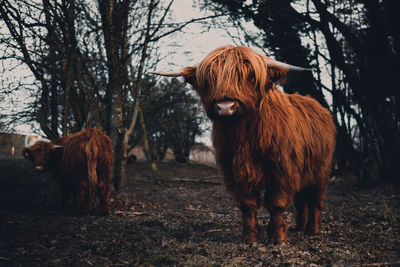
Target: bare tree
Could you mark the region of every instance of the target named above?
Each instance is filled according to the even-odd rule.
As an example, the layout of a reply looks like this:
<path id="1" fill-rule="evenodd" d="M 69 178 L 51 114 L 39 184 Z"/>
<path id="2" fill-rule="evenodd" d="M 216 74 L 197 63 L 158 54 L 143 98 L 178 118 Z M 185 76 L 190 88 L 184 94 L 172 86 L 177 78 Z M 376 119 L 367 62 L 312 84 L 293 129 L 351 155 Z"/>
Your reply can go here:
<path id="1" fill-rule="evenodd" d="M 41 129 L 51 139 L 56 138 L 60 135 L 78 131 L 86 127 L 103 127 L 112 139 L 114 151 L 114 184 L 117 191 L 123 183 L 125 173 L 124 169 L 129 137 L 134 131 L 139 113 L 143 74 L 147 68 L 157 62 L 158 56 L 149 56 L 156 51 L 158 42 L 165 37 L 178 32 L 191 23 L 202 21 L 210 17 L 201 17 L 181 22 L 173 22 L 170 16 L 173 0 L 169 1 L 152 0 L 148 1 L 140 0 L 135 1 L 121 0 L 81 0 L 44 0 L 40 2 L 8 0 L 0 0 L 0 22 L 6 26 L 7 31 L 1 32 L 6 54 L 2 59 L 12 58 L 27 65 L 35 79 L 33 91 L 37 99 L 30 112 L 32 118 L 39 121 Z"/>

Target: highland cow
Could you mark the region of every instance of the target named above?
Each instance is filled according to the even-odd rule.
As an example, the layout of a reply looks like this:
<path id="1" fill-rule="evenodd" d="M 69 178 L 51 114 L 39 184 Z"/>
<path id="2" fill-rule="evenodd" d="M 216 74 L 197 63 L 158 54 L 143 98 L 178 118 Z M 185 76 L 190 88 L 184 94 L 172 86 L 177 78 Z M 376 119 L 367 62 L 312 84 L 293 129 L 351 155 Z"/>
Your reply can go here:
<path id="1" fill-rule="evenodd" d="M 98 215 L 107 215 L 109 212 L 109 191 L 111 175 L 112 159 L 113 158 L 112 151 L 111 142 L 108 136 L 98 129 L 87 129 L 77 133 L 65 136 L 50 142 L 38 142 L 31 146 L 23 148 L 23 156 L 28 159 L 33 163 L 35 169 L 39 171 L 49 171 L 54 173 L 60 184 L 61 198 L 61 203 L 64 208 L 68 205 L 68 201 L 71 196 L 74 198 L 77 214 L 82 215 L 89 212 L 90 204 L 94 199 L 96 192 L 99 198 Z"/>
<path id="2" fill-rule="evenodd" d="M 280 91 L 276 84 L 285 80 L 288 71 L 304 71 L 305 69 L 273 60 L 246 47 L 225 46 L 214 50 L 197 66 L 187 67 L 178 73 L 153 73 L 165 76 L 183 76 L 186 82 L 190 83 L 198 93 L 207 114 L 213 123 L 212 139 L 216 152 L 217 163 L 222 170 L 227 189 L 233 194 L 242 213 L 243 240 L 255 242 L 259 232 L 256 214 L 261 202 L 261 193 L 265 194 L 263 204 L 269 212 L 270 216 L 268 228 L 268 235 L 271 241 L 279 243 L 285 242 L 287 229 L 283 215 L 287 206 L 294 202 L 297 211 L 296 220 L 296 229 L 309 234 L 315 234 L 319 232 L 321 212 L 328 184 L 332 157 L 335 145 L 335 127 L 330 112 L 311 97 L 294 94 L 286 94 Z"/>

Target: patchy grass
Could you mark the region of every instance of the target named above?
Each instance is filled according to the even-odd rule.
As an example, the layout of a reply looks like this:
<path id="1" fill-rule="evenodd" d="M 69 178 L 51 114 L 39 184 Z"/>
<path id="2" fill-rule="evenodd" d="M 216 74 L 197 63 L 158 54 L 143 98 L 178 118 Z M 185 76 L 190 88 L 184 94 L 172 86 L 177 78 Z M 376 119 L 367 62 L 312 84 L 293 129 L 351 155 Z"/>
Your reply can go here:
<path id="1" fill-rule="evenodd" d="M 152 172 L 146 163 L 138 162 L 129 166 L 129 178 L 122 192 L 112 197 L 112 214 L 107 217 L 84 216 L 76 217 L 58 209 L 58 186 L 50 174 L 40 174 L 31 169 L 31 164 L 20 159 L 1 159 L 0 167 L 0 266 L 214 266 L 243 266 L 300 265 L 313 266 L 370 264 L 377 263 L 400 263 L 400 192 L 388 186 L 377 186 L 367 190 L 358 188 L 353 176 L 344 176 L 331 183 L 323 216 L 322 234 L 310 237 L 290 230 L 288 234 L 288 243 L 281 245 L 270 245 L 266 236 L 268 213 L 261 209 L 258 216 L 261 228 L 261 237 L 258 244 L 251 246 L 240 241 L 240 213 L 232 198 L 226 191 L 217 170 L 202 165 L 170 163 L 163 163 L 159 167 L 167 182 L 156 185 L 152 183 Z M 285 220 L 294 228 L 294 209 L 289 207 Z"/>

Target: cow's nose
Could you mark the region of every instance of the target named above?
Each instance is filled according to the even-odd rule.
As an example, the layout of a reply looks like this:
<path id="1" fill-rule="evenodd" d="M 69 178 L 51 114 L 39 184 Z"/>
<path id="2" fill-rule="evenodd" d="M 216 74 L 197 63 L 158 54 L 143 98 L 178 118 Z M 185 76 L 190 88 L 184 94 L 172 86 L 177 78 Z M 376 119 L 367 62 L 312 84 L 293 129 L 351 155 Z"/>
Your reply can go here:
<path id="1" fill-rule="evenodd" d="M 35 166 L 35 169 L 39 171 L 44 171 L 45 167 L 41 165 L 37 166 Z"/>
<path id="2" fill-rule="evenodd" d="M 216 106 L 216 110 L 218 115 L 221 116 L 228 116 L 233 115 L 236 110 L 236 107 L 235 102 L 223 102 L 221 103 L 217 103 Z"/>

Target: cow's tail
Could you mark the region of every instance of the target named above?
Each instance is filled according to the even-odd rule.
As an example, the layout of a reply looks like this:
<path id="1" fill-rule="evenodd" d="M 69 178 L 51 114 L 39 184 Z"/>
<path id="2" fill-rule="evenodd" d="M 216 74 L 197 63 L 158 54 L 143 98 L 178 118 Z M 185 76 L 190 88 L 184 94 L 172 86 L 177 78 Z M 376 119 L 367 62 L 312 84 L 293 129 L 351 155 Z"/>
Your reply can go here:
<path id="1" fill-rule="evenodd" d="M 96 190 L 98 177 L 97 176 L 97 166 L 98 150 L 96 144 L 91 141 L 93 140 L 90 140 L 87 144 L 85 149 L 87 161 L 88 179 L 88 191 L 90 198 L 92 201 L 95 197 Z"/>

